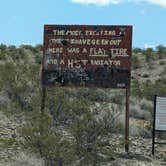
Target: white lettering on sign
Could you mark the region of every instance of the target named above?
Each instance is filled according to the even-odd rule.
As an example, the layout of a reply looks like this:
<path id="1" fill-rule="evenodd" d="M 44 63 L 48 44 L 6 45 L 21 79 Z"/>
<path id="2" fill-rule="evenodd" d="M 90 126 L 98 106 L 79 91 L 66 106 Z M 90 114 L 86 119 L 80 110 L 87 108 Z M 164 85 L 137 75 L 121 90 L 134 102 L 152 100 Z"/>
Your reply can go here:
<path id="1" fill-rule="evenodd" d="M 101 35 L 108 36 L 116 36 L 116 31 L 114 30 L 111 31 L 107 30 L 104 31 L 104 30 L 99 31 L 95 30 L 97 31 L 90 30 L 86 30 L 85 33 L 86 36 L 90 36 L 88 35 L 93 36 L 97 36 Z"/>
<path id="2" fill-rule="evenodd" d="M 91 65 L 98 66 L 102 66 L 106 65 L 111 67 L 112 66 L 117 66 L 117 67 L 121 65 L 121 64 L 120 60 L 101 60 L 103 59 L 99 60 L 95 59 L 87 60 L 80 60 L 72 59 L 68 59 L 67 64 L 68 68 L 80 68 L 84 66 L 85 66 L 90 63 Z"/>
<path id="3" fill-rule="evenodd" d="M 47 59 L 46 62 L 47 65 L 55 65 L 59 64 L 60 65 L 64 65 L 65 63 L 63 59 L 59 60 L 55 59 Z"/>
<path id="4" fill-rule="evenodd" d="M 109 46 L 119 46 L 122 41 L 122 40 L 117 39 L 119 40 L 112 39 L 114 40 L 104 39 L 64 39 L 68 44 L 81 45 L 94 45 Z M 49 44 L 54 45 L 58 44 L 62 44 L 63 39 L 59 38 L 57 39 L 49 39 Z"/>
<path id="5" fill-rule="evenodd" d="M 116 31 L 114 30 L 99 30 L 101 31 L 95 30 L 87 30 L 83 31 L 79 30 L 55 30 L 57 29 L 53 30 L 53 35 L 58 36 L 82 36 L 80 35 L 85 36 L 83 35 L 88 36 L 116 36 Z"/>
<path id="6" fill-rule="evenodd" d="M 128 57 L 129 55 L 127 53 L 127 49 L 125 48 L 114 48 L 110 49 L 112 57 L 123 56 L 124 57 Z"/>
<path id="7" fill-rule="evenodd" d="M 120 46 L 118 45 L 120 44 L 122 40 L 110 40 L 109 42 L 109 46 L 110 45 Z"/>
<path id="8" fill-rule="evenodd" d="M 63 53 L 63 48 L 59 48 L 57 47 L 55 48 L 50 48 L 47 50 L 51 53 Z"/>
<path id="9" fill-rule="evenodd" d="M 90 48 L 89 54 L 91 54 L 88 56 L 99 56 L 97 55 L 102 56 L 108 56 L 106 54 L 106 50 L 102 48 Z"/>
<path id="10" fill-rule="evenodd" d="M 67 40 L 70 44 L 81 45 L 97 45 L 110 46 L 108 45 L 113 46 L 119 46 L 122 40 L 115 40 L 101 39 L 66 39 L 66 42 Z"/>
<path id="11" fill-rule="evenodd" d="M 88 52 L 86 48 L 83 48 L 82 52 L 83 54 L 87 54 Z"/>
<path id="12" fill-rule="evenodd" d="M 79 48 L 67 48 L 68 53 L 74 53 L 78 54 L 80 52 Z"/>
<path id="13" fill-rule="evenodd" d="M 66 30 L 68 31 L 62 30 L 53 30 L 54 35 L 57 36 L 62 36 L 66 35 L 77 36 L 81 35 L 81 32 L 83 31 L 77 30 L 72 30 L 74 31 L 70 30 Z"/>
<path id="14" fill-rule="evenodd" d="M 106 26 L 79 26 L 75 25 L 69 26 L 59 26 L 61 25 L 53 26 L 45 26 L 45 38 L 44 42 L 45 56 L 45 62 L 47 60 L 48 68 L 52 69 L 53 65 L 50 64 L 55 64 L 59 65 L 61 59 L 63 59 L 62 68 L 75 68 L 75 67 L 79 68 L 83 68 L 89 70 L 93 70 L 93 64 L 95 68 L 106 65 L 110 67 L 116 67 L 120 68 L 122 67 L 130 70 L 131 46 L 130 47 L 131 41 L 130 43 L 131 37 L 131 27 L 115 26 L 116 27 Z"/>
<path id="15" fill-rule="evenodd" d="M 80 60 L 72 59 L 68 59 L 68 63 L 67 61 L 68 65 L 67 63 L 68 68 L 80 68 L 86 65 L 87 65 L 88 61 L 89 60 L 84 59 L 86 60 Z"/>

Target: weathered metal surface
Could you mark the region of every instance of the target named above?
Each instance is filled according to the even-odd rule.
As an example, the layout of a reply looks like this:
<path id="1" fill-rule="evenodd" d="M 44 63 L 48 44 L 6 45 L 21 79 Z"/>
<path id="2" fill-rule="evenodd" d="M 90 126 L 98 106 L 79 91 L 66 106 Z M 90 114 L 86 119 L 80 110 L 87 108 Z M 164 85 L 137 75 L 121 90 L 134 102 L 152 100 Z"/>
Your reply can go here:
<path id="1" fill-rule="evenodd" d="M 43 85 L 53 85 L 57 83 L 63 86 L 81 86 L 92 87 L 125 88 L 129 86 L 130 78 L 131 63 L 132 27 L 130 26 L 117 26 L 77 25 L 44 25 L 44 39 L 43 72 Z"/>

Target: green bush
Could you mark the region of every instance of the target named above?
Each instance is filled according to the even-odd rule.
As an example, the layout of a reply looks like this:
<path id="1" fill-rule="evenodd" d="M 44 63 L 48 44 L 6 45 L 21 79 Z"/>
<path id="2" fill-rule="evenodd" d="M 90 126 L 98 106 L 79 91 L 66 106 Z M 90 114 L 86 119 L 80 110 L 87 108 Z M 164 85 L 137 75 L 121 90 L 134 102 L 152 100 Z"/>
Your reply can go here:
<path id="1" fill-rule="evenodd" d="M 159 59 L 165 58 L 164 57 L 166 54 L 166 47 L 165 47 L 162 45 L 158 45 L 156 48 L 158 55 Z"/>
<path id="2" fill-rule="evenodd" d="M 13 46 L 0 45 L 0 59 L 2 63 L 0 63 L 0 77 L 2 78 L 0 81 L 0 94 L 6 97 L 6 103 L 2 100 L 0 109 L 7 112 L 8 115 L 12 115 L 24 112 L 26 124 L 21 128 L 20 133 L 25 139 L 21 142 L 24 148 L 44 159 L 46 165 L 57 165 L 62 163 L 65 165 L 104 165 L 105 159 L 113 155 L 112 148 L 106 156 L 106 148 L 103 144 L 104 140 L 109 141 L 108 135 L 115 133 L 124 133 L 124 124 L 122 121 L 124 120 L 125 98 L 125 90 L 110 90 L 82 88 L 78 89 L 62 88 L 58 87 L 54 88 L 47 88 L 45 113 L 40 114 L 41 96 L 40 68 L 42 57 L 42 46 L 40 45 L 35 46 L 23 45 L 18 48 Z M 144 119 L 149 122 L 145 129 L 133 126 L 132 129 L 133 135 L 141 135 L 147 138 L 150 130 L 151 132 L 152 114 L 152 106 L 148 100 L 152 101 L 155 94 L 166 95 L 166 87 L 165 68 L 162 73 L 162 78 L 155 82 L 151 81 L 143 82 L 133 79 L 131 85 L 132 85 L 131 89 L 132 99 L 138 100 L 133 102 L 131 107 L 130 116 L 140 120 Z M 146 57 L 143 55 L 144 51 L 136 48 L 134 54 L 132 57 L 132 66 L 134 70 L 146 66 L 149 68 L 154 68 L 154 60 L 156 52 L 150 49 L 145 51 Z M 144 73 L 143 77 L 146 78 L 150 76 Z M 162 60 L 159 65 L 163 65 L 164 60 Z M 143 98 L 146 100 L 139 100 Z"/>
<path id="3" fill-rule="evenodd" d="M 145 73 L 141 76 L 144 78 L 148 78 L 149 76 L 149 74 Z"/>
<path id="4" fill-rule="evenodd" d="M 33 119 L 30 123 L 25 125 L 20 131 L 21 135 L 24 137 L 25 141 L 23 144 L 24 148 L 29 148 L 31 149 L 41 156 L 45 161 L 46 165 L 50 165 L 50 163 L 56 165 L 57 165 L 61 162 L 62 162 L 66 165 L 67 165 L 73 161 L 73 157 L 75 157 L 74 152 L 74 148 L 72 144 L 72 140 L 65 139 L 62 134 L 56 132 L 50 129 L 54 126 L 52 126 L 52 119 L 50 115 L 45 113 L 44 114 L 34 115 Z"/>
<path id="5" fill-rule="evenodd" d="M 10 162 L 6 162 L 2 165 L 11 166 L 45 166 L 44 161 L 35 154 L 31 154 L 26 152 L 20 152 L 16 154 L 15 155 L 13 159 L 11 163 L 11 160 Z"/>
<path id="6" fill-rule="evenodd" d="M 142 110 L 146 110 L 149 111 L 153 109 L 153 107 L 152 102 L 148 101 L 144 99 L 142 99 L 140 103 L 140 107 Z"/>
<path id="7" fill-rule="evenodd" d="M 132 58 L 132 68 L 135 69 L 141 68 L 142 64 L 141 66 L 142 63 L 138 56 L 137 55 L 133 55 Z"/>
<path id="8" fill-rule="evenodd" d="M 141 119 L 148 120 L 152 118 L 151 111 L 152 107 L 151 109 L 151 106 L 143 105 L 142 104 L 139 106 L 138 102 L 137 105 L 133 106 L 131 106 L 130 112 L 130 116 L 136 119 Z"/>
<path id="9" fill-rule="evenodd" d="M 165 61 L 160 61 L 159 64 L 161 65 L 165 65 L 166 63 Z"/>

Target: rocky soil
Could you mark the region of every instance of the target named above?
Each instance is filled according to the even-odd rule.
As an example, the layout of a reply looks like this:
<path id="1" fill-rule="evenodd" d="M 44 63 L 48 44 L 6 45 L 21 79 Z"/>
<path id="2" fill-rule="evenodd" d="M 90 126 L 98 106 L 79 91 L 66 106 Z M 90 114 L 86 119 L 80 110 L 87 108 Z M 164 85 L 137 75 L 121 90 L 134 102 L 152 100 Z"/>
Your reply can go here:
<path id="1" fill-rule="evenodd" d="M 43 161 L 42 159 L 38 159 L 34 154 L 31 154 L 27 151 L 23 150 L 19 140 L 22 139 L 17 132 L 17 130 L 22 124 L 22 119 L 19 119 L 17 116 L 17 122 L 16 120 L 15 122 L 16 118 L 12 119 L 7 118 L 1 111 L 0 114 L 0 166 L 44 166 Z"/>
<path id="2" fill-rule="evenodd" d="M 155 148 L 155 153 L 154 157 L 151 153 L 152 151 L 152 141 L 153 140 L 140 137 L 136 137 L 130 136 L 130 140 L 129 153 L 125 153 L 124 146 L 123 144 L 122 146 L 123 135 L 120 135 L 114 134 L 110 143 L 111 144 L 112 144 L 117 156 L 116 160 L 110 163 L 111 166 L 114 162 L 114 165 L 121 166 L 163 166 L 161 165 L 166 166 L 166 145 L 156 145 Z M 162 140 L 157 140 L 160 141 Z"/>
<path id="3" fill-rule="evenodd" d="M 110 141 L 105 145 L 105 149 L 112 151 L 112 150 L 115 152 L 113 156 L 113 160 L 108 162 L 109 163 L 105 166 L 113 166 L 111 165 L 118 166 L 166 166 L 166 145 L 156 145 L 154 157 L 151 153 L 152 141 L 153 140 L 140 137 L 133 136 L 131 137 L 130 135 L 130 146 L 129 153 L 125 153 L 124 146 L 124 135 L 118 134 L 114 134 L 110 136 Z M 44 166 L 43 161 L 43 160 L 38 158 L 34 155 L 30 154 L 27 152 L 23 151 L 19 143 L 19 139 L 21 139 L 18 134 L 17 132 L 17 128 L 21 125 L 22 121 L 17 121 L 17 123 L 16 123 L 12 120 L 7 118 L 5 115 L 0 112 L 0 166 Z"/>

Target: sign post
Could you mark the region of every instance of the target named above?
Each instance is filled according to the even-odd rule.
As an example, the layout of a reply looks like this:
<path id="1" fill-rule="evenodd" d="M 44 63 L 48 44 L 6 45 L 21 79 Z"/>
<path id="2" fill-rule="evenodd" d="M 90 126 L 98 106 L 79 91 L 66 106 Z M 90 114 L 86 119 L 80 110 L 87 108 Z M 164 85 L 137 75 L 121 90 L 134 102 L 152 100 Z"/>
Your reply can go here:
<path id="1" fill-rule="evenodd" d="M 96 25 L 44 25 L 44 36 L 43 57 L 43 61 L 42 65 L 43 71 L 42 81 L 43 91 L 43 101 L 46 93 L 46 86 L 54 86 L 58 85 L 64 87 L 64 86 L 71 87 L 85 87 L 92 88 L 90 87 L 105 88 L 117 88 L 126 89 L 126 112 L 125 147 L 125 151 L 128 152 L 129 150 L 129 108 L 130 86 L 131 65 L 132 43 L 132 26 L 118 26 Z M 44 103 L 41 110 L 44 110 Z"/>
<path id="2" fill-rule="evenodd" d="M 130 88 L 129 88 L 127 89 L 126 90 L 126 110 L 125 125 L 125 152 L 129 152 L 129 113 L 130 107 L 129 109 L 130 103 L 129 104 L 130 100 Z"/>
<path id="3" fill-rule="evenodd" d="M 153 125 L 152 141 L 152 154 L 154 155 L 155 148 L 155 144 L 166 144 L 166 143 L 158 142 L 155 141 L 155 138 L 156 132 L 166 132 L 166 97 L 159 96 L 155 95 L 154 104 L 154 110 Z"/>

